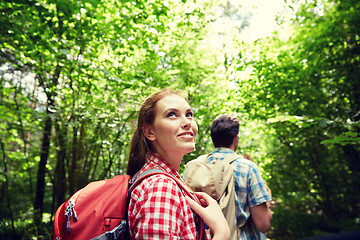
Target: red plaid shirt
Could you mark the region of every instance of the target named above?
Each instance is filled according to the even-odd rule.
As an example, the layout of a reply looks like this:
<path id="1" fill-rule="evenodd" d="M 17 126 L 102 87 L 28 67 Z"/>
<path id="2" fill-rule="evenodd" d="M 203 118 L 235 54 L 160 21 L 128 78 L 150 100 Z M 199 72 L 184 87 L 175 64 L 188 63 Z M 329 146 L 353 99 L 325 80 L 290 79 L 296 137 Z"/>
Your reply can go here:
<path id="1" fill-rule="evenodd" d="M 175 181 L 167 176 L 160 174 L 156 174 L 145 179 L 132 191 L 128 212 L 129 216 L 130 231 L 133 239 L 189 239 L 193 240 L 197 239 L 197 234 L 194 215 L 183 194 L 180 188 Z M 177 171 L 173 169 L 171 165 L 164 160 L 151 156 L 141 170 L 140 173 L 153 168 L 164 170 L 172 175 L 176 178 L 181 179 Z M 210 239 L 208 233 L 206 239 Z"/>

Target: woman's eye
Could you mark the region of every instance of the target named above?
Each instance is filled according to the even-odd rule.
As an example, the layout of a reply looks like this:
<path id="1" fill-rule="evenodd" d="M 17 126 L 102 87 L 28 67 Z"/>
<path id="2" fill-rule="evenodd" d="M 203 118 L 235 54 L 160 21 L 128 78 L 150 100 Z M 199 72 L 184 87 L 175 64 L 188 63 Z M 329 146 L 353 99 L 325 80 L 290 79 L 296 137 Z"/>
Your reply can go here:
<path id="1" fill-rule="evenodd" d="M 188 112 L 186 115 L 186 117 L 191 118 L 193 117 L 193 113 L 192 112 Z"/>
<path id="2" fill-rule="evenodd" d="M 171 112 L 167 114 L 167 117 L 175 117 L 177 115 L 173 112 Z"/>

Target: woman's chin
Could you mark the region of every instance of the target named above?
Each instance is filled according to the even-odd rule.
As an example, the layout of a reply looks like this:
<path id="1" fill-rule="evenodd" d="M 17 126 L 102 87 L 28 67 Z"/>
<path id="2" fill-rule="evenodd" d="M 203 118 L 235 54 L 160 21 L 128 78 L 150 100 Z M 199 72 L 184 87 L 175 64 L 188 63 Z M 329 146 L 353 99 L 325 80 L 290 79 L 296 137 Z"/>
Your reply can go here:
<path id="1" fill-rule="evenodd" d="M 186 153 L 184 154 L 192 152 L 195 150 L 195 145 L 191 145 L 193 146 L 190 146 L 185 149 Z"/>

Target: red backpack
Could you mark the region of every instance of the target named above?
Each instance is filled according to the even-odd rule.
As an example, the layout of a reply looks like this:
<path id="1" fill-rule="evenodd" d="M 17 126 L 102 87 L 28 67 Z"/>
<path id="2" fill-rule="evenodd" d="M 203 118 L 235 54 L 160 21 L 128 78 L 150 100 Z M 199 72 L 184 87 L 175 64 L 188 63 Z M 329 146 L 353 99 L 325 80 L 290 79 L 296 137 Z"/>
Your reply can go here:
<path id="1" fill-rule="evenodd" d="M 135 175 L 131 180 L 129 175 L 118 175 L 110 179 L 103 180 L 92 182 L 83 188 L 79 190 L 58 208 L 55 214 L 54 221 L 54 240 L 61 240 L 71 239 L 76 240 L 89 240 L 87 239 L 100 240 L 130 239 L 129 229 L 127 217 L 127 210 L 130 199 L 131 191 L 145 178 L 155 174 L 163 174 L 175 180 L 178 185 L 182 190 L 184 194 L 199 202 L 199 200 L 192 190 L 181 181 L 175 178 L 169 174 L 159 169 L 151 169 L 146 171 L 139 176 Z M 204 233 L 204 223 L 200 217 L 198 217 L 197 226 L 199 233 L 200 239 L 203 239 Z"/>

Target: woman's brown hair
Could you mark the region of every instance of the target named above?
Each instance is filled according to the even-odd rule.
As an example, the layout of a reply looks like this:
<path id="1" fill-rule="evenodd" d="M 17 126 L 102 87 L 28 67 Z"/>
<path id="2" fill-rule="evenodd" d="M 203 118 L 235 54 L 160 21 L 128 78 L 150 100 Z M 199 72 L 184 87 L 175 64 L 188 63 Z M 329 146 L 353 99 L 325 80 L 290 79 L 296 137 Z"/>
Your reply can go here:
<path id="1" fill-rule="evenodd" d="M 179 91 L 174 90 L 170 89 L 164 89 L 160 91 L 155 93 L 154 93 L 147 98 L 143 103 L 139 111 L 138 120 L 137 125 L 134 131 L 130 147 L 130 152 L 128 161 L 127 172 L 131 177 L 143 167 L 149 154 L 152 153 L 151 142 L 147 139 L 143 133 L 143 126 L 147 125 L 152 124 L 155 118 L 155 106 L 157 102 L 166 96 L 173 94 L 178 95 L 182 97 L 187 101 L 186 97 Z"/>

